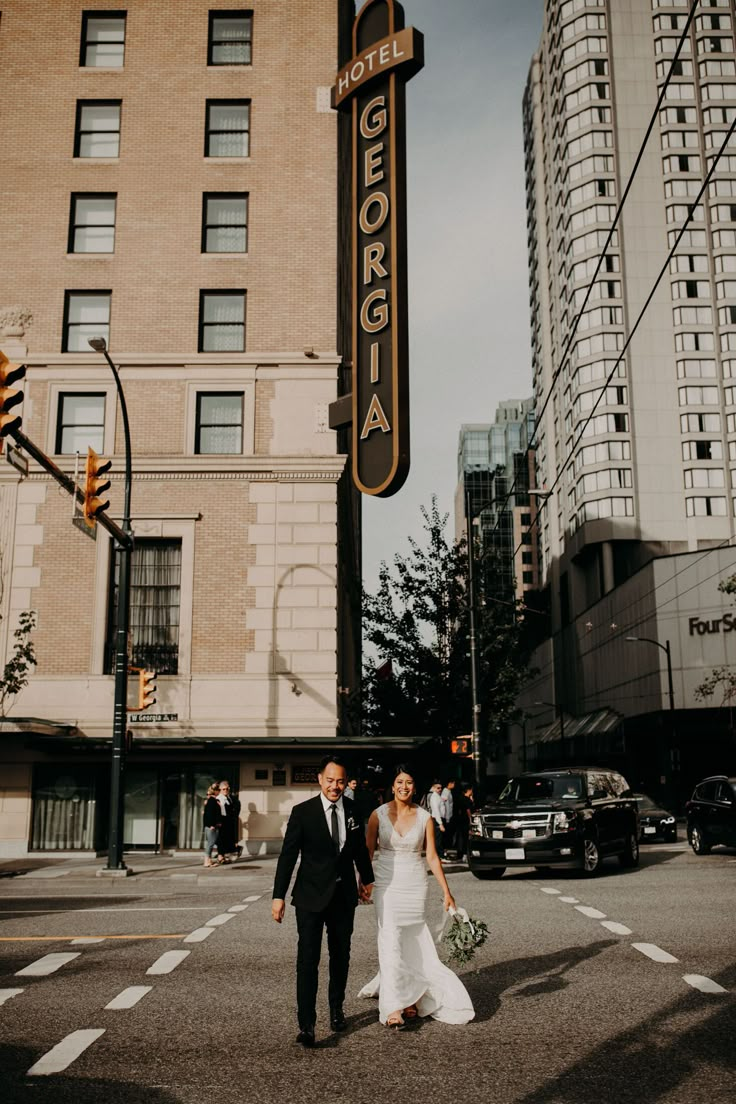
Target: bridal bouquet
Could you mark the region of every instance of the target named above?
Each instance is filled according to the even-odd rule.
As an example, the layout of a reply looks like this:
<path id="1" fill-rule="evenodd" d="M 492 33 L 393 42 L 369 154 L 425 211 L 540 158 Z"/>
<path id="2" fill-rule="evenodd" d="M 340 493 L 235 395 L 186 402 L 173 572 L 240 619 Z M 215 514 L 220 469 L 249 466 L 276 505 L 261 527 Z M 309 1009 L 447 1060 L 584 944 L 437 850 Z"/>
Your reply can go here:
<path id="1" fill-rule="evenodd" d="M 459 965 L 463 965 L 471 960 L 477 948 L 483 945 L 488 938 L 489 930 L 487 925 L 482 921 L 470 917 L 465 909 L 451 910 L 451 921 L 444 935 L 443 940 L 448 950 L 448 961 Z"/>

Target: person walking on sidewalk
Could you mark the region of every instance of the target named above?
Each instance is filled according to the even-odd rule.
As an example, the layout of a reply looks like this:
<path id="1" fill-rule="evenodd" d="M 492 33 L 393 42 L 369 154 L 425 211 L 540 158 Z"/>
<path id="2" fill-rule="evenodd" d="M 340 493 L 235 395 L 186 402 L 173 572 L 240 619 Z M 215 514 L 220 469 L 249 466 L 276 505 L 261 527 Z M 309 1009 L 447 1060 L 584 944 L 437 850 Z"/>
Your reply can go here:
<path id="1" fill-rule="evenodd" d="M 208 788 L 205 800 L 203 814 L 204 838 L 204 867 L 213 867 L 212 852 L 217 843 L 222 820 L 220 804 L 218 800 L 219 794 L 219 784 L 211 784 Z"/>

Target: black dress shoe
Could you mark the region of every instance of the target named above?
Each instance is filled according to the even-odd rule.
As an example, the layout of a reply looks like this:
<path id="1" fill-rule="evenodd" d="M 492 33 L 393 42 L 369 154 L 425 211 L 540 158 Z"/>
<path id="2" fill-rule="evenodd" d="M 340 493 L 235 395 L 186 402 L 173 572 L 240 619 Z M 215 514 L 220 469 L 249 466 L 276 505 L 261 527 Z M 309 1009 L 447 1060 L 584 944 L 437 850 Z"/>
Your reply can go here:
<path id="1" fill-rule="evenodd" d="M 313 1047 L 315 1044 L 315 1033 L 313 1028 L 301 1028 L 297 1036 L 296 1041 L 305 1047 Z"/>
<path id="2" fill-rule="evenodd" d="M 330 1019 L 330 1025 L 332 1030 L 338 1032 L 346 1030 L 347 1026 L 347 1021 L 342 1008 L 331 1010 Z"/>

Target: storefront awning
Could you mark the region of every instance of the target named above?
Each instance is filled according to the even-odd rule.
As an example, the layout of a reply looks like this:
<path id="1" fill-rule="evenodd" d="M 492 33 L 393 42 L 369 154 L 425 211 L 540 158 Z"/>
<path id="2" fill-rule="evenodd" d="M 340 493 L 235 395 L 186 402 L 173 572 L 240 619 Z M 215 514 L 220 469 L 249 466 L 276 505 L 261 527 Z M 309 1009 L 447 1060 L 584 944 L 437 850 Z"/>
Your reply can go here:
<path id="1" fill-rule="evenodd" d="M 623 720 L 623 715 L 614 710 L 607 708 L 574 717 L 565 715 L 562 725 L 559 717 L 547 727 L 530 737 L 530 743 L 553 743 L 563 740 L 572 742 L 578 737 L 584 737 L 608 733 L 616 730 Z"/>
<path id="2" fill-rule="evenodd" d="M 19 735 L 67 739 L 75 738 L 78 731 L 75 725 L 71 723 L 57 722 L 42 718 L 1 717 L 0 722 L 0 738 Z"/>

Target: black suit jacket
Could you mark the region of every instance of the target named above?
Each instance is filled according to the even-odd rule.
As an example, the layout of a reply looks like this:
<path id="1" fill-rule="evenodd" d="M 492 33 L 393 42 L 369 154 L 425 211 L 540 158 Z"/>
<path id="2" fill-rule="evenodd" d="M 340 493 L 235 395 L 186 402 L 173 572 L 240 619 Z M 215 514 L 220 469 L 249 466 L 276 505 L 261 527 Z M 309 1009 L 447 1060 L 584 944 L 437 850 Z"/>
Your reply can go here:
<path id="1" fill-rule="evenodd" d="M 365 840 L 364 824 L 350 803 L 343 801 L 346 827 L 346 841 L 338 856 L 336 855 L 320 795 L 295 806 L 291 812 L 277 866 L 273 894 L 275 899 L 285 899 L 297 858 L 301 859 L 292 895 L 292 904 L 308 911 L 319 912 L 326 908 L 335 893 L 339 881 L 341 891 L 348 905 L 356 906 L 358 895 L 354 871 L 356 866 L 363 884 L 372 884 L 375 879 Z"/>

